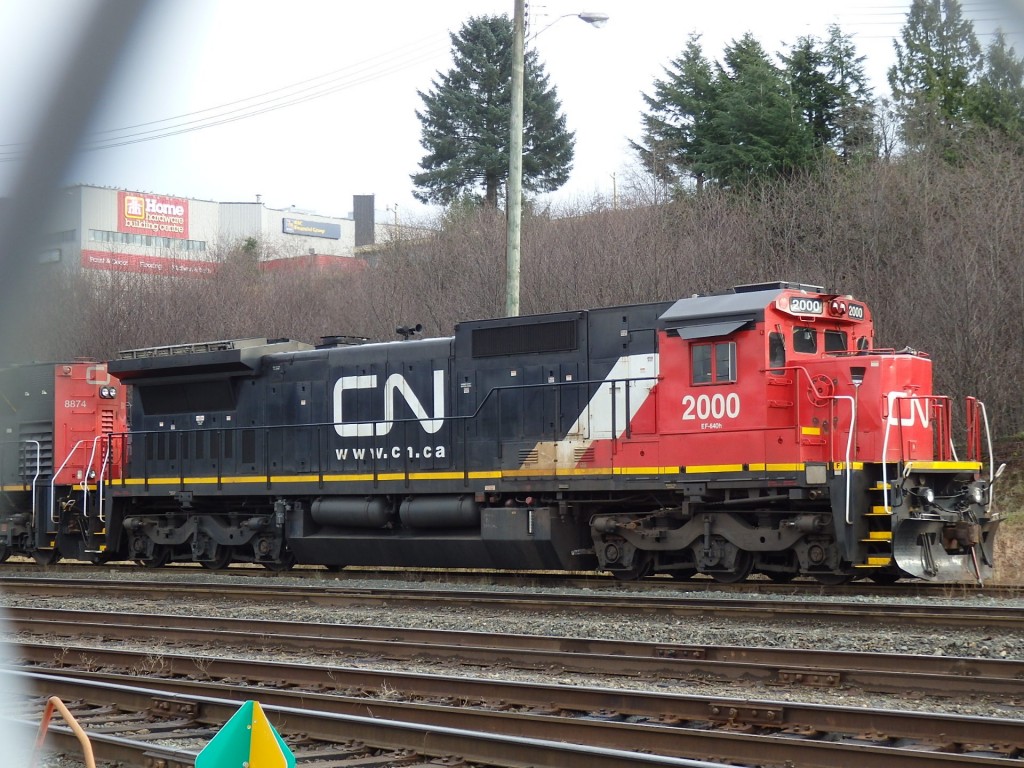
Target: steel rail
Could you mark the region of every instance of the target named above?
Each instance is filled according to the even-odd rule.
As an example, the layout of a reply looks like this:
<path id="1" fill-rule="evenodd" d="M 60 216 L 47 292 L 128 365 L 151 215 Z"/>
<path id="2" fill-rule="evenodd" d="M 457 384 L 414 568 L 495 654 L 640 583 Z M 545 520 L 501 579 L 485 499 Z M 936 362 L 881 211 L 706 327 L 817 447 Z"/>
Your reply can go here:
<path id="1" fill-rule="evenodd" d="M 892 721 L 907 715 L 899 712 L 848 710 L 863 721 L 852 731 L 843 708 L 821 708 L 818 719 L 826 729 L 820 731 L 787 716 L 788 704 L 732 701 L 704 704 L 701 722 L 680 722 L 678 714 L 657 725 L 622 721 L 609 712 L 593 718 L 570 718 L 541 714 L 483 710 L 465 706 L 421 705 L 303 693 L 286 694 L 239 685 L 230 691 L 235 700 L 199 695 L 198 690 L 210 691 L 209 684 L 180 683 L 178 690 L 161 682 L 159 691 L 120 685 L 102 684 L 77 678 L 35 674 L 34 679 L 49 691 L 56 686 L 62 696 L 108 704 L 115 693 L 118 706 L 134 709 L 158 708 L 171 713 L 188 711 L 196 722 L 214 726 L 227 720 L 240 701 L 257 696 L 280 730 L 325 740 L 356 739 L 379 743 L 382 736 L 361 729 L 372 725 L 403 723 L 405 729 L 483 734 L 496 739 L 520 738 L 534 745 L 560 741 L 615 752 L 625 766 L 638 764 L 622 758 L 638 745 L 662 759 L 681 756 L 743 762 L 743 764 L 872 768 L 876 766 L 957 765 L 1020 766 L 1008 744 L 1023 737 L 1024 722 L 999 720 L 999 728 L 981 732 L 972 727 L 978 718 L 964 718 L 958 724 L 952 716 L 917 715 L 925 740 L 911 744 L 893 734 Z M 467 751 L 466 746 L 452 745 L 444 749 L 472 760 L 505 760 L 498 765 L 604 765 L 608 763 L 534 761 L 517 752 Z M 405 733 L 398 742 L 389 731 L 386 746 L 424 751 L 424 742 Z M 723 716 L 712 731 L 706 724 L 709 712 L 722 712 L 721 705 L 732 704 L 733 721 Z M 984 735 L 997 732 L 998 738 L 986 743 Z M 220 685 L 215 691 L 222 697 L 229 690 Z M 784 718 L 771 723 L 776 712 Z"/>
<path id="2" fill-rule="evenodd" d="M 743 582 L 721 583 L 700 574 L 685 582 L 662 576 L 655 576 L 635 581 L 621 581 L 604 572 L 511 571 L 505 570 L 418 568 L 351 566 L 339 571 L 327 572 L 319 566 L 298 566 L 284 574 L 259 565 L 236 564 L 221 573 L 233 577 L 272 580 L 288 579 L 322 581 L 326 579 L 338 585 L 351 581 L 399 581 L 411 584 L 459 584 L 483 586 L 505 585 L 519 588 L 572 589 L 596 589 L 622 593 L 665 591 L 738 594 L 859 596 L 961 600 L 981 597 L 1007 599 L 1024 597 L 1024 585 L 968 582 L 934 582 L 906 579 L 896 584 L 886 585 L 860 580 L 838 585 L 825 585 L 809 577 L 798 577 L 793 581 L 782 583 L 755 575 Z M 129 570 L 144 576 L 150 572 L 131 563 L 107 563 L 102 570 L 95 564 L 82 561 L 64 561 L 43 569 L 33 561 L 12 559 L 3 564 L 3 573 L 33 576 L 44 574 L 108 573 Z M 200 577 L 211 578 L 209 571 L 201 570 L 198 565 L 174 564 L 167 573 L 193 574 Z"/>
<path id="3" fill-rule="evenodd" d="M 654 766 L 685 768 L 728 768 L 720 763 L 592 746 L 586 744 L 478 731 L 462 728 L 395 721 L 371 716 L 356 716 L 309 710 L 304 707 L 263 706 L 264 711 L 282 734 L 300 734 L 303 742 L 311 739 L 336 744 L 340 741 L 361 742 L 390 751 L 411 750 L 417 754 L 444 757 L 459 756 L 463 759 L 492 766 L 554 768 L 650 768 Z M 10 675 L 21 677 L 38 690 L 59 690 L 61 697 L 103 705 L 112 704 L 130 711 L 164 714 L 185 728 L 182 719 L 195 723 L 200 733 L 207 738 L 236 712 L 239 705 L 237 700 L 176 693 L 157 689 L 84 680 L 68 677 L 8 671 Z M 155 745 L 145 741 L 137 743 L 143 753 L 127 758 L 134 765 L 155 765 L 151 756 L 144 755 Z M 162 747 L 176 761 L 195 759 L 195 750 L 174 750 Z M 94 739 L 97 757 L 109 759 L 105 747 L 109 739 Z M 115 746 L 123 754 L 132 739 L 122 739 Z M 361 760 L 352 765 L 385 765 L 384 761 Z M 342 767 L 346 761 L 338 760 L 335 764 Z"/>
<path id="4" fill-rule="evenodd" d="M 15 630 L 44 638 L 98 636 L 107 639 L 135 640 L 141 635 L 167 642 L 229 645 L 249 649 L 293 649 L 308 653 L 324 653 L 392 659 L 430 659 L 538 669 L 555 669 L 611 676 L 682 679 L 695 676 L 779 685 L 861 689 L 878 692 L 984 696 L 1018 695 L 1024 675 L 1024 661 L 1015 660 L 753 647 L 696 645 L 404 628 L 146 614 L 121 614 L 112 622 L 107 614 L 91 611 L 66 611 L 58 609 L 8 608 L 8 618 Z"/>
<path id="5" fill-rule="evenodd" d="M 93 600 L 103 595 L 153 599 L 166 598 L 169 593 L 201 599 L 230 597 L 258 603 L 281 601 L 298 604 L 340 606 L 423 607 L 442 602 L 447 606 L 508 610 L 545 611 L 584 610 L 622 615 L 653 614 L 662 617 L 698 617 L 712 614 L 717 618 L 770 619 L 788 621 L 831 621 L 906 626 L 993 628 L 1024 631 L 1024 607 L 845 602 L 800 600 L 793 603 L 778 599 L 713 598 L 686 596 L 668 596 L 544 593 L 498 593 L 474 590 L 349 588 L 326 585 L 314 587 L 275 586 L 263 582 L 257 586 L 217 582 L 129 582 L 87 579 L 34 579 L 0 578 L 0 591 L 61 596 L 88 593 Z"/>
<path id="6" fill-rule="evenodd" d="M 777 582 L 755 575 L 743 582 L 721 583 L 699 574 L 686 582 L 659 575 L 635 581 L 621 581 L 606 572 L 513 571 L 503 570 L 349 566 L 340 571 L 326 571 L 319 566 L 298 566 L 284 573 L 256 565 L 236 563 L 221 573 L 232 577 L 272 580 L 288 579 L 314 581 L 328 580 L 337 586 L 349 581 L 399 581 L 419 585 L 431 584 L 492 586 L 499 585 L 525 588 L 606 590 L 619 593 L 682 592 L 738 594 L 859 596 L 958 600 L 977 598 L 1011 599 L 1024 597 L 1024 585 L 968 582 L 932 582 L 907 578 L 895 584 L 885 585 L 861 579 L 838 585 L 825 585 L 809 577 L 799 577 L 789 582 Z M 143 576 L 152 572 L 131 563 L 109 563 L 99 569 L 96 564 L 82 561 L 63 561 L 43 569 L 33 561 L 12 559 L 4 563 L 2 571 L 7 575 L 24 574 L 30 577 L 42 575 L 123 572 L 127 570 Z M 215 578 L 210 572 L 195 565 L 182 563 L 171 566 L 165 573 L 193 574 L 201 578 Z"/>

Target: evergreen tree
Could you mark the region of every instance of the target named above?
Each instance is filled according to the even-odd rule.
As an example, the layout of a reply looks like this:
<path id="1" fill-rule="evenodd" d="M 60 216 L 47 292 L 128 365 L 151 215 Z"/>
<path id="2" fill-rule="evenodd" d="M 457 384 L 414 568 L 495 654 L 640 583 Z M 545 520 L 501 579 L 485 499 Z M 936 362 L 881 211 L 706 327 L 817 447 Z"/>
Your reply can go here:
<path id="1" fill-rule="evenodd" d="M 799 106 L 781 70 L 772 63 L 758 41 L 749 32 L 724 50 L 725 66 L 717 65 L 714 83 L 716 99 L 700 148 L 700 159 L 709 176 L 728 186 L 740 185 L 759 178 L 789 175 L 810 163 L 813 156 L 813 132 L 802 117 Z"/>
<path id="2" fill-rule="evenodd" d="M 991 128 L 1018 142 L 1024 141 L 1024 59 L 1018 58 L 1012 46 L 1008 48 L 1005 36 L 1000 29 L 986 52 L 985 68 L 972 93 L 968 108 L 971 118 L 981 125 Z"/>
<path id="3" fill-rule="evenodd" d="M 874 108 L 872 94 L 864 68 L 865 56 L 857 56 L 855 47 L 850 36 L 842 33 L 838 25 L 830 25 L 829 36 L 824 45 L 824 63 L 827 69 L 827 78 L 834 95 L 831 138 L 830 146 L 846 163 L 857 156 L 876 156 L 876 141 L 874 133 Z"/>
<path id="4" fill-rule="evenodd" d="M 817 39 L 810 35 L 798 39 L 788 56 L 782 56 L 791 90 L 805 122 L 811 130 L 814 148 L 818 149 L 829 146 L 832 142 L 836 132 L 834 117 L 837 110 L 839 99 L 837 90 L 829 80 L 829 74 L 825 69 L 825 55 L 819 46 Z"/>
<path id="5" fill-rule="evenodd" d="M 666 69 L 667 79 L 656 81 L 654 95 L 643 95 L 650 110 L 642 115 L 645 130 L 642 143 L 632 142 L 632 146 L 645 166 L 662 180 L 680 182 L 686 175 L 695 179 L 699 190 L 705 180 L 732 186 L 767 177 L 785 175 L 808 164 L 813 156 L 813 137 L 783 72 L 774 65 L 755 38 L 748 33 L 724 50 L 724 65 L 708 63 L 701 48 L 698 35 L 691 36 L 681 56 Z"/>
<path id="6" fill-rule="evenodd" d="M 705 169 L 700 160 L 700 144 L 717 100 L 711 65 L 704 56 L 699 35 L 693 34 L 689 38 L 682 55 L 671 63 L 671 67 L 665 69 L 667 79 L 655 81 L 654 96 L 642 95 L 650 110 L 642 116 L 644 134 L 642 143 L 630 142 L 644 166 L 659 180 L 670 183 L 681 177 L 693 176 L 699 189 L 703 185 Z"/>
<path id="7" fill-rule="evenodd" d="M 457 33 L 451 35 L 454 66 L 447 74 L 438 73 L 430 93 L 419 92 L 425 108 L 415 113 L 421 122 L 421 143 L 427 153 L 420 162 L 422 172 L 412 175 L 415 197 L 422 202 L 448 204 L 467 194 L 482 190 L 485 204 L 496 208 L 501 189 L 508 177 L 513 25 L 508 16 L 472 17 Z M 567 130 L 559 99 L 534 51 L 525 51 L 523 102 L 523 190 L 538 192 L 555 190 L 567 182 L 574 155 L 574 134 Z"/>
<path id="8" fill-rule="evenodd" d="M 971 21 L 964 18 L 959 0 L 913 0 L 899 41 L 894 42 L 897 62 L 889 69 L 888 78 L 896 108 L 902 119 L 904 140 L 912 147 L 922 147 L 935 140 L 937 127 L 946 129 L 938 134 L 943 145 L 948 143 L 949 129 L 956 129 L 964 124 L 965 110 L 971 85 L 982 64 L 981 52 Z"/>
<path id="9" fill-rule="evenodd" d="M 823 41 L 811 36 L 800 38 L 788 54 L 781 56 L 792 93 L 813 136 L 815 150 L 831 150 L 846 163 L 855 154 L 874 154 L 873 109 L 871 95 L 863 65 L 865 57 L 856 55 L 856 50 L 849 36 L 843 34 L 837 25 L 830 25 L 828 39 Z"/>

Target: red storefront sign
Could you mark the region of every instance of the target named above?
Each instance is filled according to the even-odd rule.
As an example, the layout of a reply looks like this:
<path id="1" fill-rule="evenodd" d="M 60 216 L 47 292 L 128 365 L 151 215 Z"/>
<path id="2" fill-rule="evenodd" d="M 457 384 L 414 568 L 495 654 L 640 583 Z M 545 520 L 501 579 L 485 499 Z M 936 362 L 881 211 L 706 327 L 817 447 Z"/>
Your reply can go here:
<path id="1" fill-rule="evenodd" d="M 109 271 L 174 276 L 206 277 L 216 274 L 220 265 L 214 262 L 200 261 L 167 257 L 148 256 L 100 251 L 82 250 L 81 268 Z"/>
<path id="2" fill-rule="evenodd" d="M 118 191 L 118 232 L 184 239 L 189 239 L 189 205 L 188 200 L 170 197 L 123 191 Z"/>

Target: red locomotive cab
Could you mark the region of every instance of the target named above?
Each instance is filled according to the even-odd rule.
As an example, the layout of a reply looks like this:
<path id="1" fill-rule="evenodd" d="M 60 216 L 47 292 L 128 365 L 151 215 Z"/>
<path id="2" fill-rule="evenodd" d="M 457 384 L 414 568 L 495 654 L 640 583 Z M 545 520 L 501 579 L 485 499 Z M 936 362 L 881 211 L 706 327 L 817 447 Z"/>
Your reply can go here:
<path id="1" fill-rule="evenodd" d="M 76 487 L 82 490 L 100 485 L 103 481 L 121 478 L 124 459 L 123 435 L 127 430 L 127 400 L 124 387 L 108 373 L 105 363 L 77 362 L 55 365 L 53 456 L 54 485 Z"/>
<path id="2" fill-rule="evenodd" d="M 784 445 L 783 433 L 792 427 L 800 447 L 798 462 L 907 462 L 947 458 L 950 414 L 947 399 L 933 395 L 931 361 L 927 356 L 909 349 L 900 352 L 873 349 L 874 331 L 869 308 L 848 296 L 781 295 L 766 316 L 768 357 L 767 398 L 769 424 L 780 430 L 775 440 Z"/>

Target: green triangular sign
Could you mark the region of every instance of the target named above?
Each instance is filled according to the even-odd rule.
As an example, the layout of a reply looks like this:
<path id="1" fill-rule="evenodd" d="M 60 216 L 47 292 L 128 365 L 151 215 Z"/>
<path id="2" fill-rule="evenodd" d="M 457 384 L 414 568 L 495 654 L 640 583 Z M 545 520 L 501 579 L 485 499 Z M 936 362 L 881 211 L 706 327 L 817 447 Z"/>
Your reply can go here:
<path id="1" fill-rule="evenodd" d="M 196 768 L 295 768 L 296 762 L 294 755 L 266 717 L 259 703 L 255 701 L 248 701 L 238 710 L 197 756 L 195 764 Z"/>

